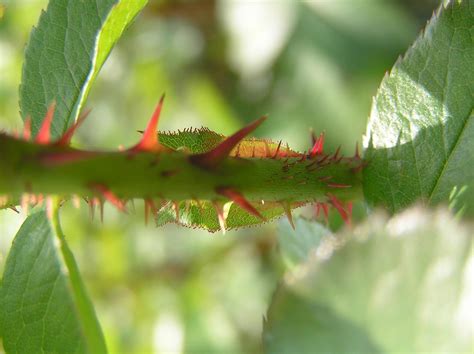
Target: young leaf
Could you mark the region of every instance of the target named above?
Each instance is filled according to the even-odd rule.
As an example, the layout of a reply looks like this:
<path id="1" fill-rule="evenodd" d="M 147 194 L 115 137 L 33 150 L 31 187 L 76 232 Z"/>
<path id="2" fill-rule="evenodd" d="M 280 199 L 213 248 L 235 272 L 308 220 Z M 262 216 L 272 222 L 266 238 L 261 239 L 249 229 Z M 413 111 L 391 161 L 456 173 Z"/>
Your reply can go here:
<path id="1" fill-rule="evenodd" d="M 472 33 L 474 29 L 474 0 L 457 1 L 453 0 L 435 14 L 421 35 L 403 58 L 396 63 L 389 75 L 384 78 L 375 98 L 365 139 L 367 167 L 364 171 L 364 193 L 371 204 L 383 204 L 394 213 L 419 199 L 431 204 L 447 202 L 454 191 L 464 191 L 458 196 L 457 205 L 469 214 L 474 215 L 474 120 L 473 115 L 474 69 L 474 46 L 472 40 Z"/>
<path id="2" fill-rule="evenodd" d="M 33 135 L 38 132 L 48 107 L 56 101 L 56 110 L 51 129 L 52 138 L 58 138 L 76 120 L 89 92 L 91 85 L 115 43 L 148 0 L 86 0 L 82 1 L 68 0 L 51 0 L 46 11 L 42 13 L 37 27 L 33 29 L 26 51 L 20 93 L 20 107 L 23 121 L 30 115 Z"/>
<path id="3" fill-rule="evenodd" d="M 37 211 L 29 216 L 20 229 L 14 240 L 13 245 L 7 259 L 0 291 L 0 332 L 6 352 L 24 353 L 45 352 L 106 353 L 106 348 L 103 336 L 91 303 L 85 291 L 77 266 L 56 219 L 54 227 L 44 211 Z"/>
<path id="4" fill-rule="evenodd" d="M 264 331 L 264 344 L 268 353 L 359 352 L 413 353 L 430 352 L 469 352 L 472 348 L 473 333 L 470 306 L 472 299 L 472 267 L 474 263 L 473 250 L 472 226 L 458 224 L 447 211 L 428 212 L 421 209 L 411 209 L 391 219 L 375 214 L 364 224 L 345 234 L 325 237 L 313 251 L 310 260 L 301 266 L 298 272 L 290 272 L 276 293 L 269 311 Z"/>

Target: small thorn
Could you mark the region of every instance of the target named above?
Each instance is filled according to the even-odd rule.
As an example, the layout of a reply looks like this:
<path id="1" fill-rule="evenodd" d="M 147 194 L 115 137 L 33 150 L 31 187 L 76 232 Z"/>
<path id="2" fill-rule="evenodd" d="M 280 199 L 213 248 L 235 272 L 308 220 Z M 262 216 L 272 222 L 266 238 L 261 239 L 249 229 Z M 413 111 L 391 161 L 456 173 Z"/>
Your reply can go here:
<path id="1" fill-rule="evenodd" d="M 350 188 L 353 186 L 351 185 L 336 183 L 328 183 L 327 186 L 333 188 L 339 188 L 341 189 L 346 188 Z"/>
<path id="2" fill-rule="evenodd" d="M 322 159 L 318 161 L 318 164 L 323 164 L 329 157 L 329 155 L 324 155 Z"/>
<path id="3" fill-rule="evenodd" d="M 10 206 L 9 209 L 17 213 L 18 215 L 20 213 L 18 209 L 14 206 Z"/>
<path id="4" fill-rule="evenodd" d="M 281 140 L 280 140 L 275 152 L 273 156 L 272 155 L 272 159 L 276 159 L 278 156 L 282 142 Z"/>
<path id="5" fill-rule="evenodd" d="M 339 213 L 343 220 L 347 225 L 350 225 L 350 220 L 348 214 L 344 208 L 343 204 L 337 199 L 337 197 L 331 194 L 327 194 L 330 199 L 331 203 L 336 209 Z"/>
<path id="6" fill-rule="evenodd" d="M 119 210 L 125 213 L 127 213 L 127 211 L 125 207 L 125 203 L 121 200 L 111 191 L 104 185 L 102 184 L 91 184 L 91 189 L 99 193 L 104 199 L 108 201 L 112 204 Z"/>
<path id="7" fill-rule="evenodd" d="M 190 156 L 190 160 L 197 165 L 203 167 L 208 168 L 212 168 L 216 166 L 223 160 L 227 157 L 233 148 L 243 139 L 250 133 L 256 129 L 266 118 L 266 116 L 263 116 L 238 131 L 232 135 L 228 137 L 217 146 L 213 149 L 205 153 Z"/>
<path id="8" fill-rule="evenodd" d="M 342 146 L 338 146 L 338 149 L 337 147 L 336 151 L 332 157 L 332 160 L 336 160 L 338 159 L 341 147 Z"/>
<path id="9" fill-rule="evenodd" d="M 244 196 L 235 190 L 231 188 L 225 187 L 217 187 L 216 192 L 228 198 L 235 203 L 252 215 L 266 222 L 266 219 L 250 202 L 246 200 Z"/>
<path id="10" fill-rule="evenodd" d="M 271 157 L 270 149 L 267 141 L 266 140 L 262 141 L 264 142 L 265 153 L 265 157 L 267 158 Z"/>
<path id="11" fill-rule="evenodd" d="M 27 116 L 24 122 L 23 133 L 23 138 L 25 141 L 29 141 L 31 137 L 31 117 L 29 116 Z"/>
<path id="12" fill-rule="evenodd" d="M 90 113 L 92 111 L 89 109 L 79 116 L 75 123 L 67 130 L 55 144 L 63 146 L 65 146 L 69 145 L 73 136 L 77 129 L 85 120 Z"/>
<path id="13" fill-rule="evenodd" d="M 356 159 L 360 159 L 361 157 L 359 151 L 359 145 L 357 141 L 355 147 L 355 151 L 354 158 Z"/>
<path id="14" fill-rule="evenodd" d="M 291 211 L 291 207 L 290 202 L 287 201 L 283 201 L 281 204 L 285 212 L 287 218 L 293 230 L 295 230 L 295 226 L 293 220 L 293 219 Z"/>
<path id="15" fill-rule="evenodd" d="M 224 214 L 224 212 L 223 205 L 217 201 L 213 201 L 213 205 L 215 209 L 217 214 L 218 220 L 219 225 L 222 232 L 224 235 L 226 232 L 226 218 Z"/>
<path id="16" fill-rule="evenodd" d="M 36 143 L 44 145 L 49 144 L 51 139 L 51 134 L 50 132 L 56 106 L 56 103 L 53 101 L 49 107 L 46 114 L 39 131 L 35 139 Z"/>
<path id="17" fill-rule="evenodd" d="M 147 151 L 159 151 L 163 150 L 163 146 L 159 143 L 158 138 L 157 129 L 160 115 L 162 108 L 165 95 L 163 94 L 159 102 L 156 107 L 154 112 L 147 126 L 139 143 L 133 147 L 128 150 L 134 152 Z"/>
<path id="18" fill-rule="evenodd" d="M 324 139 L 324 133 L 322 132 L 319 137 L 319 138 L 316 139 L 310 151 L 310 158 L 313 158 L 323 153 Z"/>
<path id="19" fill-rule="evenodd" d="M 98 202 L 97 198 L 89 198 L 88 203 L 89 208 L 89 212 L 90 220 L 93 221 L 95 217 L 95 206 Z"/>
<path id="20" fill-rule="evenodd" d="M 148 198 L 146 198 L 145 200 L 144 198 L 145 216 L 145 225 L 148 225 L 150 210 L 152 214 L 152 216 L 155 216 L 157 214 L 157 210 L 155 205 L 152 199 Z"/>
<path id="21" fill-rule="evenodd" d="M 179 203 L 178 201 L 174 201 L 172 202 L 173 206 L 174 210 L 175 210 L 176 220 L 179 224 L 180 220 L 180 212 Z"/>
<path id="22" fill-rule="evenodd" d="M 329 180 L 333 178 L 333 176 L 324 176 L 317 179 L 321 182 L 324 182 Z"/>
<path id="23" fill-rule="evenodd" d="M 99 209 L 100 221 L 103 225 L 104 217 L 104 204 L 103 200 L 98 200 Z"/>

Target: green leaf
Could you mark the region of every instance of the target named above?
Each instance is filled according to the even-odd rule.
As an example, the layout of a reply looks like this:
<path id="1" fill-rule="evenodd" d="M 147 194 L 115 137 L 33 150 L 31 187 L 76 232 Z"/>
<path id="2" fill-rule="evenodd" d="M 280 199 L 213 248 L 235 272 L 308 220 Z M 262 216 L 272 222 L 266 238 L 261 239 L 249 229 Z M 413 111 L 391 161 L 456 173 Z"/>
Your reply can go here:
<path id="1" fill-rule="evenodd" d="M 156 218 L 156 222 L 157 226 L 162 226 L 168 223 L 175 223 L 177 219 L 180 225 L 195 228 L 202 228 L 211 232 L 215 232 L 221 230 L 216 209 L 212 202 L 204 200 L 198 201 L 189 200 L 176 203 L 180 212 L 176 213 L 176 207 L 174 203 L 168 202 L 159 209 Z M 226 230 L 236 229 L 242 227 L 259 225 L 265 222 L 250 214 L 234 203 L 229 202 L 222 206 L 226 216 Z M 285 211 L 280 203 L 268 202 L 264 204 L 259 204 L 253 203 L 253 206 L 269 221 L 283 215 Z M 293 204 L 292 208 L 297 207 Z"/>
<path id="2" fill-rule="evenodd" d="M 319 223 L 301 218 L 295 218 L 295 229 L 292 228 L 290 223 L 283 219 L 279 224 L 277 236 L 278 236 L 278 245 L 284 261 L 289 268 L 293 268 L 307 261 L 311 250 L 318 246 L 322 238 L 329 235 L 332 232 Z"/>
<path id="3" fill-rule="evenodd" d="M 474 121 L 473 116 L 474 98 L 474 48 L 472 34 L 474 30 L 474 0 L 456 1 L 452 0 L 448 5 L 441 7 L 431 20 L 424 31 L 404 57 L 397 62 L 389 75 L 385 77 L 374 100 L 365 143 L 368 165 L 364 172 L 364 191 L 369 202 L 386 206 L 390 211 L 395 212 L 420 199 L 430 204 L 447 203 L 452 192 L 462 190 L 462 195 L 458 195 L 457 208 L 464 208 L 467 213 L 474 215 Z"/>
<path id="4" fill-rule="evenodd" d="M 264 329 L 264 342 L 267 353 L 360 352 L 412 353 L 431 352 L 471 352 L 473 335 L 470 305 L 472 301 L 472 274 L 474 262 L 472 225 L 461 225 L 446 211 L 441 210 L 430 212 L 420 209 L 411 209 L 390 219 L 376 214 L 365 223 L 344 234 L 325 237 L 318 247 L 313 250 L 311 259 L 300 267 L 298 272 L 289 272 L 274 297 Z"/>
<path id="5" fill-rule="evenodd" d="M 57 104 L 56 112 L 51 131 L 53 137 L 59 137 L 76 119 L 86 99 L 93 82 L 115 43 L 148 0 L 51 0 L 46 11 L 42 13 L 37 27 L 33 29 L 26 51 L 20 93 L 20 107 L 23 120 L 31 116 L 33 134 L 38 131 L 48 107 L 55 100 Z"/>
<path id="6" fill-rule="evenodd" d="M 93 308 L 85 290 L 73 256 L 59 227 L 57 218 L 54 227 L 44 211 L 37 211 L 28 217 L 20 229 L 14 240 L 13 245 L 7 259 L 0 291 L 0 334 L 3 339 L 3 345 L 7 353 L 27 353 L 44 352 L 106 353 L 106 348 L 103 336 Z"/>

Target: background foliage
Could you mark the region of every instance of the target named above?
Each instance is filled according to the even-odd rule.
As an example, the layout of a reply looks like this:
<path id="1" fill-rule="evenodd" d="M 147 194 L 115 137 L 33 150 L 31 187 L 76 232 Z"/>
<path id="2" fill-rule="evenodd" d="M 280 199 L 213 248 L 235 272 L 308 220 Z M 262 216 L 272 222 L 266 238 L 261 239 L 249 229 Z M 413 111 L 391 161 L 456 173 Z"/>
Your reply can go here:
<path id="1" fill-rule="evenodd" d="M 296 148 L 305 149 L 309 143 L 308 127 L 326 131 L 329 147 L 343 143 L 343 148 L 352 153 L 354 143 L 364 132 L 372 97 L 384 73 L 412 42 L 437 4 L 433 1 L 394 1 L 282 2 L 245 2 L 204 0 L 196 4 L 183 1 L 153 1 L 117 45 L 101 72 L 86 105 L 93 108 L 93 113 L 76 138 L 79 143 L 91 147 L 111 148 L 121 145 L 130 145 L 137 140 L 136 130 L 143 128 L 155 103 L 164 90 L 168 94 L 160 128 L 167 130 L 204 125 L 226 135 L 263 113 L 270 113 L 270 119 L 259 131 L 262 135 L 284 139 Z M 260 350 L 262 320 L 278 280 L 285 268 L 278 254 L 275 225 L 212 236 L 204 232 L 168 226 L 158 229 L 143 226 L 143 212 L 137 204 L 137 213 L 125 218 L 106 206 L 104 223 L 89 221 L 85 204 L 79 212 L 67 204 L 62 212 L 64 232 L 78 262 L 101 322 L 110 352 L 123 351 L 155 351 L 252 352 Z M 17 105 L 24 43 L 45 1 L 13 1 L 6 3 L 7 10 L 0 24 L 0 128 L 11 130 L 20 126 Z M 23 217 L 3 211 L 0 215 L 0 271 L 4 267 L 11 240 Z M 284 262 L 291 265 L 308 258 L 294 249 L 288 253 Z M 289 231 L 287 221 L 281 221 L 280 229 Z M 317 245 L 318 240 L 308 238 L 301 241 Z"/>

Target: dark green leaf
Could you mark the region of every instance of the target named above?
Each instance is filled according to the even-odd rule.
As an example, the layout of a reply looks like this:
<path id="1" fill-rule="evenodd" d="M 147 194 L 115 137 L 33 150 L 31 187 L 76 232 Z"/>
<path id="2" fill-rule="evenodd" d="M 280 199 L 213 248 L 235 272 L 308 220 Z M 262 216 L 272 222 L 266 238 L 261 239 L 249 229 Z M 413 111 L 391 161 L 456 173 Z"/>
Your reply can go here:
<path id="1" fill-rule="evenodd" d="M 474 214 L 474 120 L 472 115 L 474 104 L 474 47 L 473 43 L 474 23 L 474 0 L 456 1 L 452 0 L 446 7 L 442 6 L 429 23 L 425 30 L 405 56 L 397 62 L 389 75 L 385 77 L 374 101 L 365 143 L 368 166 L 364 172 L 364 186 L 366 198 L 373 204 L 383 204 L 393 213 L 420 199 L 432 204 L 443 202 L 447 203 L 451 194 L 463 190 L 462 194 L 457 195 L 457 208 L 464 208 L 467 213 Z"/>
<path id="2" fill-rule="evenodd" d="M 473 237 L 471 225 L 459 225 L 447 211 L 428 212 L 421 209 L 411 209 L 390 219 L 376 214 L 365 223 L 344 234 L 325 237 L 313 252 L 310 260 L 285 276 L 283 283 L 276 293 L 269 311 L 264 333 L 264 342 L 268 353 L 361 352 L 413 353 L 430 352 L 468 352 L 472 350 L 472 317 L 469 304 L 472 300 Z"/>
<path id="3" fill-rule="evenodd" d="M 41 352 L 72 353 L 106 353 L 105 342 L 91 303 L 87 296 L 74 259 L 63 235 L 57 233 L 43 210 L 29 216 L 16 235 L 6 263 L 0 294 L 0 334 L 3 338 L 3 345 L 7 353 L 34 353 Z M 57 224 L 54 228 L 61 232 Z"/>
<path id="4" fill-rule="evenodd" d="M 51 0 L 46 11 L 42 13 L 37 27 L 33 29 L 29 43 L 26 49 L 22 80 L 20 88 L 20 107 L 23 120 L 31 116 L 33 134 L 38 131 L 48 106 L 56 100 L 57 105 L 55 118 L 52 125 L 52 137 L 59 137 L 76 119 L 87 97 L 91 85 L 115 43 L 148 0 Z"/>

